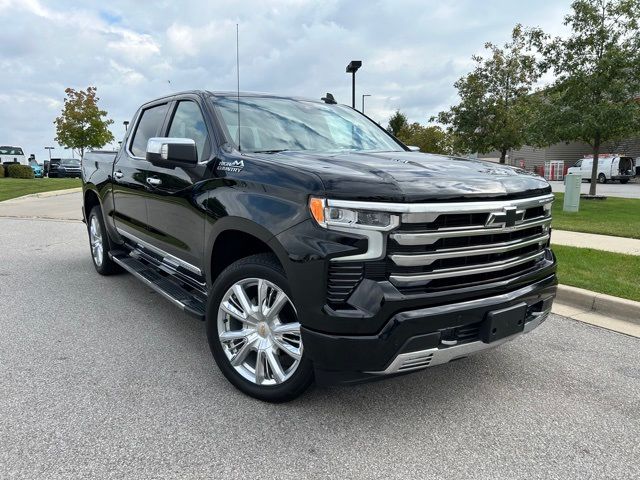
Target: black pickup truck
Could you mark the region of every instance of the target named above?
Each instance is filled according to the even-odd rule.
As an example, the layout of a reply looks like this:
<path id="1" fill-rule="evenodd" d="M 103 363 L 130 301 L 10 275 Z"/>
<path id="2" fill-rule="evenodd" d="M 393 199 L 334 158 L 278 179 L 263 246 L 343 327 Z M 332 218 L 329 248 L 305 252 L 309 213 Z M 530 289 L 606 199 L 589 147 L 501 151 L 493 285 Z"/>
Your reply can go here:
<path id="1" fill-rule="evenodd" d="M 268 95 L 191 91 L 153 100 L 138 109 L 118 153 L 87 153 L 82 162 L 85 219 L 95 268 L 103 276 L 125 269 L 186 312 L 204 321 L 213 357 L 228 380 L 245 393 L 266 401 L 287 401 L 299 395 L 312 383 L 355 383 L 418 370 L 462 358 L 508 341 L 539 326 L 548 316 L 557 286 L 555 257 L 549 248 L 552 194 L 545 179 L 508 166 L 412 151 L 363 114 L 327 99 L 320 101 Z"/>

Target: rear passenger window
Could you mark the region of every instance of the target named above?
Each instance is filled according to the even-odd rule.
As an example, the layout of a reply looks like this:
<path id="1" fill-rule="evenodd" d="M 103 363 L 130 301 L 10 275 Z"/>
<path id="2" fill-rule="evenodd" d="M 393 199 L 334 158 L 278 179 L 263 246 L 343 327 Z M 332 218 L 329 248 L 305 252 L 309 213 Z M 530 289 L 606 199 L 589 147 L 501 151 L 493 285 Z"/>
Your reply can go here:
<path id="1" fill-rule="evenodd" d="M 167 112 L 168 104 L 164 104 L 145 109 L 142 113 L 135 132 L 131 146 L 131 153 L 135 156 L 144 158 L 146 154 L 147 143 L 150 138 L 157 136 L 159 130 L 163 122 Z"/>
<path id="2" fill-rule="evenodd" d="M 188 100 L 179 102 L 172 120 L 169 132 L 167 137 L 182 138 L 187 138 L 195 141 L 199 160 L 203 160 L 204 152 L 207 140 L 207 129 L 201 112 L 199 106 L 194 102 Z"/>

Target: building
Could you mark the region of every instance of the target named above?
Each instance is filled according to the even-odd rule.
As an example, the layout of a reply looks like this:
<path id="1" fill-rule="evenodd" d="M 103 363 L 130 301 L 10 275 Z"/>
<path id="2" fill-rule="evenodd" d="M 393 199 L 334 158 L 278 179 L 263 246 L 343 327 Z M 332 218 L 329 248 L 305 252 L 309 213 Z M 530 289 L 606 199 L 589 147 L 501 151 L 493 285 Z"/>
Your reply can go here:
<path id="1" fill-rule="evenodd" d="M 548 162 L 557 161 L 563 162 L 565 169 L 571 166 L 579 159 L 592 153 L 592 149 L 590 145 L 582 142 L 561 142 L 548 147 L 540 148 L 525 146 L 517 150 L 512 150 L 508 152 L 506 163 L 523 168 L 527 170 L 542 173 L 544 167 Z M 601 153 L 621 153 L 636 158 L 640 158 L 640 138 L 635 138 L 614 142 L 606 142 L 601 149 Z M 485 154 L 478 154 L 478 158 L 499 162 L 500 153 L 496 151 Z M 637 167 L 640 162 L 636 161 Z"/>

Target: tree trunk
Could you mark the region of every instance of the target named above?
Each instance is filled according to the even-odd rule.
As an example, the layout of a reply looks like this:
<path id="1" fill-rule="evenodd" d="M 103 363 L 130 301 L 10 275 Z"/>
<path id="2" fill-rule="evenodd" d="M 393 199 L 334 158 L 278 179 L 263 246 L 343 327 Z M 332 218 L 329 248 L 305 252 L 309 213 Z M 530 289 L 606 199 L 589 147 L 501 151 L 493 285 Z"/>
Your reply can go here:
<path id="1" fill-rule="evenodd" d="M 593 159 L 591 175 L 591 180 L 589 194 L 591 196 L 595 196 L 596 192 L 598 173 L 598 168 L 600 147 L 601 139 L 600 133 L 598 130 L 595 135 L 593 147 Z"/>
<path id="2" fill-rule="evenodd" d="M 502 148 L 501 153 L 500 160 L 500 164 L 505 164 L 506 160 L 507 151 L 509 151 L 506 148 Z"/>

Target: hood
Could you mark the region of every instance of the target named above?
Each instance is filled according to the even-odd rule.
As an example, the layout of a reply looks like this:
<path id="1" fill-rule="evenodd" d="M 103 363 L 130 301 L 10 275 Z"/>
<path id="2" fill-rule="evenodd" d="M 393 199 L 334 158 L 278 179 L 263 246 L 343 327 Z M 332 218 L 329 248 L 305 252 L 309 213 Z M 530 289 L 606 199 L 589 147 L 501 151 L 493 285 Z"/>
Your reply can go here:
<path id="1" fill-rule="evenodd" d="M 317 174 L 323 181 L 327 197 L 358 200 L 408 202 L 477 198 L 496 199 L 528 197 L 552 192 L 545 178 L 514 167 L 473 159 L 467 159 L 416 152 L 393 152 L 371 153 L 353 152 L 330 154 L 322 154 L 303 152 L 283 152 L 259 157 Z"/>

